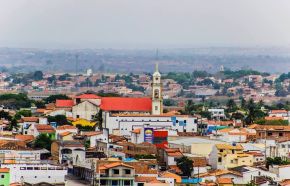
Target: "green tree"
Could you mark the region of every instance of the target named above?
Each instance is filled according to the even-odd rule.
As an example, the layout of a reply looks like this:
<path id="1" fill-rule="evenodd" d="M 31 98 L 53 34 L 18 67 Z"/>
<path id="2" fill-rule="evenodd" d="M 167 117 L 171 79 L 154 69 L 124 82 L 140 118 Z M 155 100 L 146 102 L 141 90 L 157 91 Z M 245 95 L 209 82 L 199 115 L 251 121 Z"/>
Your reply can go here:
<path id="1" fill-rule="evenodd" d="M 237 110 L 237 106 L 234 100 L 233 99 L 229 99 L 226 105 L 227 107 L 227 112 L 235 112 Z"/>
<path id="2" fill-rule="evenodd" d="M 3 118 L 7 120 L 11 121 L 12 117 L 12 115 L 11 117 L 9 113 L 4 111 L 5 110 L 1 110 L 0 113 L 0 118 Z"/>
<path id="3" fill-rule="evenodd" d="M 31 105 L 32 101 L 28 98 L 26 94 L 21 93 L 19 94 L 4 94 L 0 95 L 0 104 L 13 109 L 17 109 L 31 107 Z"/>
<path id="4" fill-rule="evenodd" d="M 97 128 L 102 129 L 102 123 L 103 121 L 102 112 L 103 114 L 102 110 L 99 110 L 99 111 L 96 115 L 94 119 L 94 120 L 96 123 L 96 127 L 99 127 Z"/>
<path id="5" fill-rule="evenodd" d="M 184 156 L 178 159 L 177 160 L 177 167 L 182 171 L 182 175 L 185 176 L 190 177 L 193 170 L 193 161 Z"/>
<path id="6" fill-rule="evenodd" d="M 253 99 L 250 99 L 247 104 L 246 106 L 247 112 L 247 117 L 245 118 L 245 122 L 246 124 L 250 124 L 254 123 L 254 121 L 258 120 L 265 117 L 265 113 L 260 110 L 256 104 L 255 104 Z"/>
<path id="7" fill-rule="evenodd" d="M 71 125 L 71 124 L 67 119 L 65 115 L 57 115 L 55 116 L 48 116 L 48 121 L 51 122 L 56 122 L 58 126 L 67 125 Z"/>
<path id="8" fill-rule="evenodd" d="M 14 117 L 10 122 L 8 128 L 9 131 L 16 130 L 17 131 L 19 127 L 16 119 Z"/>
<path id="9" fill-rule="evenodd" d="M 51 95 L 48 97 L 44 99 L 45 103 L 52 103 L 56 101 L 58 99 L 62 99 L 69 100 L 70 99 L 67 95 L 61 94 L 57 94 L 55 95 Z"/>
<path id="10" fill-rule="evenodd" d="M 37 81 L 38 81 L 43 79 L 43 72 L 41 71 L 35 71 L 33 75 L 33 79 Z"/>
<path id="11" fill-rule="evenodd" d="M 30 110 L 22 110 L 18 111 L 15 115 L 14 118 L 18 120 L 22 117 L 21 116 L 25 117 L 29 117 L 33 115 L 32 114 Z"/>
<path id="12" fill-rule="evenodd" d="M 35 139 L 34 146 L 36 148 L 40 148 L 38 149 L 44 148 L 50 151 L 51 149 L 51 145 L 52 141 L 48 135 L 44 134 L 39 134 L 41 135 L 37 136 L 36 141 Z"/>

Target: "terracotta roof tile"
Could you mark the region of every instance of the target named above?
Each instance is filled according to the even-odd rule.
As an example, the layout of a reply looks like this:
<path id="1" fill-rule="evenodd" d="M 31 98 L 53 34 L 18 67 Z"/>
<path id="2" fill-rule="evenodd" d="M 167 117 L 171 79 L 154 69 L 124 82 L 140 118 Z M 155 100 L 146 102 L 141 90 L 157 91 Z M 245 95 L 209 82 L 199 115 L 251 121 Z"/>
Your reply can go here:
<path id="1" fill-rule="evenodd" d="M 217 178 L 217 183 L 220 184 L 232 184 L 233 182 L 232 178 Z"/>
<path id="2" fill-rule="evenodd" d="M 55 129 L 58 130 L 65 130 L 74 129 L 78 129 L 74 126 L 70 125 L 61 125 L 63 126 L 59 126 Z"/>
<path id="3" fill-rule="evenodd" d="M 0 173 L 9 173 L 10 171 L 10 169 L 8 168 L 0 168 Z"/>
<path id="4" fill-rule="evenodd" d="M 28 122 L 38 122 L 39 118 L 37 117 L 25 117 L 21 118 L 23 120 L 21 121 Z"/>
<path id="5" fill-rule="evenodd" d="M 71 134 L 71 132 L 68 131 L 58 134 L 62 137 L 67 136 Z"/>
<path id="6" fill-rule="evenodd" d="M 123 163 L 121 162 L 115 162 L 113 163 L 107 164 L 100 167 L 99 168 L 100 170 L 104 170 L 119 166 L 123 166 L 134 169 L 135 168 L 131 166 Z"/>
<path id="7" fill-rule="evenodd" d="M 33 135 L 25 135 L 17 134 L 16 136 L 15 134 L 15 139 L 17 139 L 21 141 L 26 141 L 24 142 L 33 141 L 35 139 Z"/>
<path id="8" fill-rule="evenodd" d="M 135 177 L 135 182 L 150 183 L 153 181 L 156 181 L 157 180 L 156 177 L 148 177 L 142 176 L 139 176 Z"/>
<path id="9" fill-rule="evenodd" d="M 74 105 L 74 101 L 72 100 L 56 100 L 55 106 L 58 107 L 73 107 Z"/>
<path id="10" fill-rule="evenodd" d="M 83 99 L 100 99 L 101 97 L 94 94 L 83 94 L 78 96 L 74 97 L 76 98 Z"/>
<path id="11" fill-rule="evenodd" d="M 103 97 L 101 101 L 101 109 L 107 111 L 135 111 L 150 112 L 152 108 L 152 103 L 151 98 L 136 98 L 118 97 Z"/>
<path id="12" fill-rule="evenodd" d="M 51 126 L 49 125 L 39 124 L 35 126 L 36 130 L 38 130 L 38 132 L 43 133 L 54 133 L 55 131 L 55 129 Z"/>
<path id="13" fill-rule="evenodd" d="M 225 144 L 216 144 L 217 149 L 221 149 L 236 150 L 243 150 L 243 147 L 242 146 L 238 144 L 234 146 L 235 145 Z"/>
<path id="14" fill-rule="evenodd" d="M 81 134 L 89 137 L 92 136 L 98 135 L 104 133 L 101 131 L 84 131 L 86 132 L 82 132 Z"/>
<path id="15" fill-rule="evenodd" d="M 271 113 L 272 114 L 283 113 L 287 113 L 287 110 L 271 110 L 270 114 Z"/>

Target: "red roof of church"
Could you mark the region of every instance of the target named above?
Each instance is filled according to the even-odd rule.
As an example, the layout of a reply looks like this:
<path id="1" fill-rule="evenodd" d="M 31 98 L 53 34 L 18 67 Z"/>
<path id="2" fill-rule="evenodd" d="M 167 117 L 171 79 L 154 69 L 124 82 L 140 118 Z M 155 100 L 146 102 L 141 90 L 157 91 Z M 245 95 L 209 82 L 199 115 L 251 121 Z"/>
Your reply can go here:
<path id="1" fill-rule="evenodd" d="M 103 97 L 101 101 L 101 108 L 102 110 L 111 111 L 142 111 L 147 112 L 151 111 L 152 103 L 150 98 L 137 98 L 119 97 Z"/>
<path id="2" fill-rule="evenodd" d="M 81 94 L 83 95 L 76 96 L 76 98 L 85 99 L 100 99 L 101 97 L 94 94 Z"/>
<path id="3" fill-rule="evenodd" d="M 56 100 L 56 105 L 55 103 L 56 107 L 72 107 L 74 105 L 74 101 L 72 100 Z"/>

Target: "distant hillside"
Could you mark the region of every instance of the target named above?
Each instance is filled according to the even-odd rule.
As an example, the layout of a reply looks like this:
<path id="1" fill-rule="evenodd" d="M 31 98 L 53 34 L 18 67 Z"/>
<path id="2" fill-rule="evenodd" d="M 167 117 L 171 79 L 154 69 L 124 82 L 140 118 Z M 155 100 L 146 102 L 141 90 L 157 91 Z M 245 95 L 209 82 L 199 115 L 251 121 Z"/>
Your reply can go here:
<path id="1" fill-rule="evenodd" d="M 211 72 L 218 71 L 221 65 L 232 70 L 249 68 L 260 71 L 274 73 L 288 72 L 290 68 L 290 49 L 284 48 L 206 48 L 184 49 L 159 49 L 158 57 L 155 50 L 123 50 L 105 49 L 67 50 L 52 50 L 28 49 L 0 48 L 0 67 L 5 70 L 7 69 L 14 72 L 24 72 L 38 70 L 57 72 L 76 72 L 76 68 L 79 73 L 84 72 L 86 68 L 91 68 L 95 71 L 108 72 L 152 72 L 155 63 L 158 61 L 162 72 L 177 71 L 184 72 L 188 72 L 196 70 L 205 70 Z"/>

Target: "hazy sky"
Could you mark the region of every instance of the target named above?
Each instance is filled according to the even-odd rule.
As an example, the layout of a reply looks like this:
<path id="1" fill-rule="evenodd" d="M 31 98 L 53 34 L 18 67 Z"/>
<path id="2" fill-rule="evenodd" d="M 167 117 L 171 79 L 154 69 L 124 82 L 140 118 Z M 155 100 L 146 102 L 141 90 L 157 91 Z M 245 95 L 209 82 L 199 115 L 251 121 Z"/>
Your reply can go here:
<path id="1" fill-rule="evenodd" d="M 183 47 L 210 46 L 290 46 L 290 0 L 0 0 L 0 46 L 17 47 L 74 48 L 118 48 Z"/>

